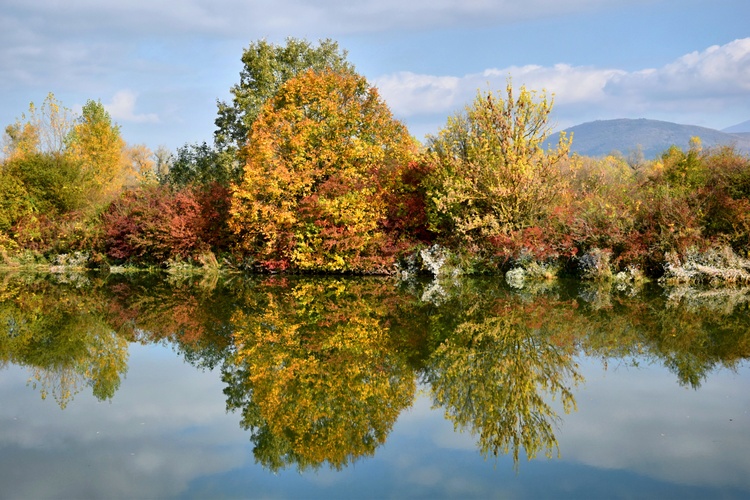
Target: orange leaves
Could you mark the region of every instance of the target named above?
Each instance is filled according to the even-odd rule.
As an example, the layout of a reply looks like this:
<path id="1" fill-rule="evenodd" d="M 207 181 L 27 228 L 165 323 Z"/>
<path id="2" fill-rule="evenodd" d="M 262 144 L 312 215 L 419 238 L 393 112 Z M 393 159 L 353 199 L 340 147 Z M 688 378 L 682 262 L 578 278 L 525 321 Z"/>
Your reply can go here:
<path id="1" fill-rule="evenodd" d="M 278 446 L 273 448 L 274 453 L 284 450 L 286 457 L 265 457 L 267 465 L 276 468 L 277 459 L 293 461 L 301 468 L 328 463 L 334 467 L 341 467 L 361 456 L 369 455 L 383 442 L 400 412 L 410 404 L 415 390 L 415 378 L 398 351 L 393 348 L 391 335 L 380 307 L 383 297 L 366 297 L 363 292 L 373 292 L 372 288 L 353 281 L 306 282 L 271 293 L 252 305 L 253 315 L 241 313 L 235 316 L 235 339 L 238 361 L 247 369 L 246 392 L 252 394 L 243 410 L 246 424 L 254 428 L 254 440 L 271 436 Z"/>
<path id="2" fill-rule="evenodd" d="M 384 196 L 372 174 L 378 167 L 406 162 L 414 154 L 414 145 L 405 128 L 392 117 L 386 105 L 362 77 L 349 73 L 307 71 L 287 82 L 263 108 L 254 125 L 246 153 L 247 162 L 242 183 L 235 188 L 232 209 L 231 229 L 240 237 L 241 247 L 266 269 L 281 268 L 368 272 L 384 263 L 374 264 L 373 260 L 393 258 L 380 255 L 380 242 L 386 239 L 383 228 L 387 216 Z"/>

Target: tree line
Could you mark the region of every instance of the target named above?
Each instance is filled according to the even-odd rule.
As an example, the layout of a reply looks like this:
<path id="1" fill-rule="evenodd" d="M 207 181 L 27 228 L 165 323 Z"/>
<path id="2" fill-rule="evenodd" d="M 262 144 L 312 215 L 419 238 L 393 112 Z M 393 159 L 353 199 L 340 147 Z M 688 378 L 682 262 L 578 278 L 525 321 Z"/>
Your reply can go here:
<path id="1" fill-rule="evenodd" d="M 468 106 L 449 118 L 443 128 L 420 144 L 392 114 L 375 87 L 358 74 L 336 42 L 289 39 L 282 46 L 258 40 L 243 51 L 240 81 L 231 88 L 231 102 L 219 101 L 213 143 L 186 144 L 172 153 L 126 144 L 101 102 L 88 101 L 77 118 L 52 97 L 6 128 L 6 141 L 0 175 L 0 251 L 6 264 L 54 259 L 61 254 L 85 251 L 90 267 L 115 264 L 164 265 L 180 261 L 209 266 L 220 262 L 239 269 L 263 271 L 387 274 L 414 267 L 426 250 L 440 248 L 451 267 L 468 273 L 505 271 L 511 268 L 569 270 L 599 278 L 626 271 L 633 275 L 662 275 L 668 266 L 706 255 L 728 255 L 745 267 L 750 241 L 750 160 L 730 147 L 703 150 L 697 137 L 687 151 L 673 146 L 654 161 L 630 161 L 619 154 L 593 159 L 570 154 L 571 138 L 563 135 L 554 147 L 547 146 L 553 100 L 543 92 L 514 87 L 511 80 L 502 91 L 480 90 Z"/>

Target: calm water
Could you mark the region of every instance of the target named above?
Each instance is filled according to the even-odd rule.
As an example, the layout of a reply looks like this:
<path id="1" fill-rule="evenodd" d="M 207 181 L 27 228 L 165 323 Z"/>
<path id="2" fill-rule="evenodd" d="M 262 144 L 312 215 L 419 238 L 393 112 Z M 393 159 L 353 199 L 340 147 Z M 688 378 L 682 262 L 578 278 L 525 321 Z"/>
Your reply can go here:
<path id="1" fill-rule="evenodd" d="M 495 279 L 400 284 L 384 279 L 203 278 L 187 279 L 147 277 L 26 277 L 3 275 L 0 286 L 0 498 L 749 498 L 750 490 L 750 290 L 732 290 L 728 293 L 649 287 L 638 289 L 557 284 L 515 291 Z"/>

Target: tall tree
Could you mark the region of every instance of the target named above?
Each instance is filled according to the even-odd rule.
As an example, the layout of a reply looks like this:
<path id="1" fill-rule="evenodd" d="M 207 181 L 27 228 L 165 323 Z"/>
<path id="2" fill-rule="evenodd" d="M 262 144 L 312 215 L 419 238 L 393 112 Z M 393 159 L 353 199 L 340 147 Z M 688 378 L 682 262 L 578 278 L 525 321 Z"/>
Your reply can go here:
<path id="1" fill-rule="evenodd" d="M 399 165 L 408 164 L 416 146 L 404 126 L 394 119 L 375 89 L 369 86 L 364 78 L 355 74 L 330 71 L 318 72 L 310 70 L 285 83 L 274 98 L 267 102 L 254 124 L 243 179 L 234 192 L 230 226 L 240 238 L 243 249 L 265 268 L 296 268 L 335 271 L 371 271 L 379 257 L 387 254 L 387 236 L 381 227 L 387 213 L 384 198 L 378 190 L 377 176 L 386 177 Z"/>
<path id="2" fill-rule="evenodd" d="M 115 124 L 101 102 L 89 100 L 83 107 L 81 116 L 68 138 L 68 154 L 81 164 L 81 181 L 85 186 L 93 204 L 97 204 L 107 201 L 120 191 L 126 179 L 126 168 L 127 162 L 123 158 L 125 143 L 120 134 L 119 126 Z"/>
<path id="3" fill-rule="evenodd" d="M 313 46 L 309 41 L 288 38 L 285 45 L 276 45 L 263 40 L 252 43 L 243 53 L 242 58 L 243 68 L 240 73 L 240 82 L 231 88 L 232 102 L 217 101 L 218 115 L 216 121 L 215 143 L 219 150 L 233 149 L 239 151 L 246 144 L 252 125 L 266 101 L 275 95 L 277 91 L 287 80 L 308 69 L 319 71 L 329 69 L 339 72 L 353 73 L 354 67 L 346 61 L 346 51 L 340 50 L 337 43 L 329 39 L 319 41 L 319 45 Z"/>

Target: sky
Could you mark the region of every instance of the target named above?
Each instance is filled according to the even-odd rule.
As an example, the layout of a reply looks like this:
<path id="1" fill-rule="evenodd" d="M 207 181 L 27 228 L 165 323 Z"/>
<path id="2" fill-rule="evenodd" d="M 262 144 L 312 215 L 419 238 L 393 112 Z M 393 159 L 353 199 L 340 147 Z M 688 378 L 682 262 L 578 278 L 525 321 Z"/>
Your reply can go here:
<path id="1" fill-rule="evenodd" d="M 66 106 L 77 112 L 88 99 L 102 101 L 128 143 L 173 149 L 188 143 L 212 142 L 217 100 L 231 101 L 230 88 L 239 81 L 242 51 L 259 39 L 283 44 L 287 36 L 309 40 L 332 39 L 348 52 L 348 59 L 380 92 L 394 114 L 420 140 L 444 126 L 447 118 L 470 104 L 478 92 L 504 90 L 507 80 L 555 98 L 551 121 L 555 130 L 594 120 L 622 118 L 647 118 L 722 129 L 750 120 L 750 3 L 746 0 L 378 0 L 123 0 L 114 3 L 95 0 L 3 0 L 0 10 L 0 124 L 5 128 L 28 110 L 29 103 L 41 104 L 50 91 Z"/>

